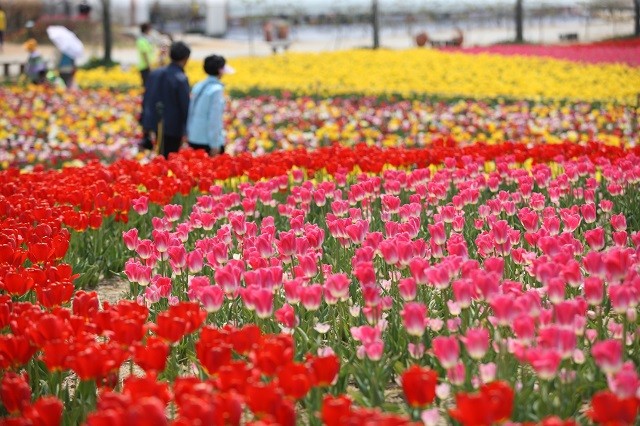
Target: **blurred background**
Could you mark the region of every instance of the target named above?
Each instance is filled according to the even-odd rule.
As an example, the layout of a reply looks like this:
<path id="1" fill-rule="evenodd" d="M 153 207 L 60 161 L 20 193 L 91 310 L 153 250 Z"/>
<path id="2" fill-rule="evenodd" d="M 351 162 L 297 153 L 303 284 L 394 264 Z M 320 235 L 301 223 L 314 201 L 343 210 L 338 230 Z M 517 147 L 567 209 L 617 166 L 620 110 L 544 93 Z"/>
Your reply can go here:
<path id="1" fill-rule="evenodd" d="M 640 35 L 640 0 L 318 0 L 0 0 L 0 4 L 7 13 L 7 40 L 20 43 L 30 37 L 46 42 L 45 28 L 50 25 L 64 25 L 73 30 L 87 45 L 92 46 L 91 54 L 112 60 L 112 49 L 126 49 L 133 46 L 140 22 L 150 22 L 159 33 L 187 39 L 193 44 L 207 46 L 213 38 L 226 43 L 210 45 L 227 55 L 264 55 L 286 50 L 322 51 L 360 47 L 406 48 L 418 45 L 461 47 L 483 46 L 502 43 L 557 43 L 586 42 Z M 119 61 L 126 60 L 127 52 L 117 54 Z"/>

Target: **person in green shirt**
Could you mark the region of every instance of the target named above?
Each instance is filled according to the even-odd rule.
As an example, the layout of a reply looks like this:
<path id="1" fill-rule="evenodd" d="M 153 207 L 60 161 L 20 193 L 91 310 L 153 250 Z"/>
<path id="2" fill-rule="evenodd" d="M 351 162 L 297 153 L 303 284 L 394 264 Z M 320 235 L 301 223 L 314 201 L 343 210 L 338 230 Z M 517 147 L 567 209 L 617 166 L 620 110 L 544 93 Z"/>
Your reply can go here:
<path id="1" fill-rule="evenodd" d="M 145 85 L 154 61 L 154 47 L 149 38 L 149 33 L 151 29 L 151 25 L 148 23 L 143 23 L 140 27 L 141 34 L 136 41 L 136 45 L 139 57 L 138 66 L 141 75 L 143 87 Z"/>

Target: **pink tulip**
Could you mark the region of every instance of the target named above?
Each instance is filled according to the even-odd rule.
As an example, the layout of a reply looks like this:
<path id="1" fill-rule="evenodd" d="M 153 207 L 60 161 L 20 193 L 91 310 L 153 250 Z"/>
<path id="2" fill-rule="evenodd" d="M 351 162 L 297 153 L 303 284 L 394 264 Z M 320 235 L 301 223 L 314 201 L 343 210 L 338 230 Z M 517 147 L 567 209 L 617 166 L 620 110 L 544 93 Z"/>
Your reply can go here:
<path id="1" fill-rule="evenodd" d="M 189 273 L 197 273 L 201 271 L 204 263 L 202 251 L 197 249 L 188 253 L 186 261 Z"/>
<path id="2" fill-rule="evenodd" d="M 325 279 L 325 294 L 329 293 L 332 297 L 341 301 L 346 301 L 349 299 L 349 295 L 350 281 L 346 274 L 342 273 L 337 274 L 332 274 L 328 275 Z"/>
<path id="3" fill-rule="evenodd" d="M 462 280 L 457 280 L 452 283 L 452 289 L 455 301 L 457 302 L 461 309 L 465 309 L 469 307 L 473 298 L 475 294 L 473 284 L 471 280 L 465 279 L 460 279 Z"/>
<path id="4" fill-rule="evenodd" d="M 317 259 L 314 255 L 309 254 L 305 255 L 301 255 L 297 257 L 298 264 L 295 268 L 297 278 L 298 277 L 309 279 L 316 275 L 318 271 Z"/>
<path id="5" fill-rule="evenodd" d="M 296 240 L 294 231 L 288 231 L 286 232 L 281 232 L 279 235 L 279 240 L 276 241 L 276 245 L 279 253 L 282 258 L 289 259 L 296 253 L 296 247 L 295 242 Z"/>
<path id="6" fill-rule="evenodd" d="M 403 301 L 410 301 L 414 300 L 417 294 L 417 285 L 416 281 L 412 278 L 402 278 L 398 284 L 399 293 Z"/>
<path id="7" fill-rule="evenodd" d="M 170 204 L 163 206 L 163 211 L 167 220 L 170 222 L 174 222 L 181 218 L 180 217 L 182 213 L 183 206 L 181 205 Z"/>
<path id="8" fill-rule="evenodd" d="M 292 280 L 287 280 L 283 282 L 283 287 L 285 294 L 285 300 L 290 304 L 294 305 L 299 303 L 300 301 L 302 289 L 304 285 L 303 281 L 300 278 L 296 278 Z"/>
<path id="9" fill-rule="evenodd" d="M 372 262 L 360 262 L 354 266 L 354 274 L 359 282 L 361 286 L 371 286 L 376 284 L 377 278 L 375 269 Z"/>
<path id="10" fill-rule="evenodd" d="M 493 238 L 496 245 L 505 244 L 509 239 L 509 233 L 511 229 L 509 226 L 507 221 L 503 220 L 499 220 L 492 224 L 491 229 L 491 234 Z"/>
<path id="11" fill-rule="evenodd" d="M 132 206 L 135 211 L 140 215 L 145 215 L 148 211 L 149 198 L 146 196 L 142 196 L 132 200 Z"/>
<path id="12" fill-rule="evenodd" d="M 294 328 L 298 325 L 299 321 L 295 314 L 294 308 L 288 304 L 284 304 L 281 308 L 275 311 L 275 317 L 277 321 L 281 323 L 286 327 L 290 329 Z"/>
<path id="13" fill-rule="evenodd" d="M 489 383 L 494 381 L 497 371 L 497 367 L 495 363 L 489 363 L 485 364 L 480 364 L 479 367 L 480 378 L 483 383 Z"/>
<path id="14" fill-rule="evenodd" d="M 620 285 L 612 285 L 608 287 L 608 292 L 612 308 L 616 313 L 623 314 L 630 308 L 637 306 L 639 297 L 638 290 L 629 285 L 622 284 Z"/>
<path id="15" fill-rule="evenodd" d="M 539 377 L 544 380 L 550 380 L 554 378 L 556 374 L 562 358 L 558 352 L 554 350 L 548 350 L 537 348 L 532 348 L 526 351 L 526 357 L 538 376 Z"/>
<path id="16" fill-rule="evenodd" d="M 613 209 L 613 202 L 609 200 L 604 199 L 600 201 L 599 206 L 601 210 L 605 213 L 608 213 L 612 211 Z"/>
<path id="17" fill-rule="evenodd" d="M 368 345 L 364 345 L 363 344 L 366 356 L 372 361 L 379 361 L 382 357 L 384 350 L 384 343 L 381 339 L 377 341 L 372 343 Z"/>
<path id="18" fill-rule="evenodd" d="M 599 251 L 603 249 L 605 245 L 605 238 L 604 229 L 600 227 L 594 228 L 596 229 L 586 231 L 584 235 L 585 240 L 587 244 L 592 250 Z"/>
<path id="19" fill-rule="evenodd" d="M 423 335 L 428 323 L 427 308 L 424 304 L 416 302 L 410 302 L 405 304 L 401 312 L 404 327 L 409 335 L 419 337 Z"/>
<path id="20" fill-rule="evenodd" d="M 539 218 L 537 213 L 528 208 L 523 208 L 518 212 L 518 216 L 521 222 L 524 227 L 526 232 L 533 233 L 537 231 L 539 227 Z"/>
<path id="21" fill-rule="evenodd" d="M 318 310 L 322 302 L 322 286 L 318 284 L 313 284 L 308 286 L 300 288 L 300 302 L 307 310 L 312 311 Z"/>
<path id="22" fill-rule="evenodd" d="M 141 259 L 148 259 L 152 257 L 156 250 L 156 248 L 153 242 L 147 239 L 139 240 L 136 250 Z"/>
<path id="23" fill-rule="evenodd" d="M 413 344 L 415 343 L 409 343 L 408 346 L 408 352 L 411 357 L 415 359 L 421 359 L 423 356 L 425 352 L 425 347 L 423 343 Z"/>
<path id="24" fill-rule="evenodd" d="M 222 306 L 224 302 L 224 292 L 219 286 L 215 286 L 209 285 L 209 286 L 202 288 L 199 294 L 199 299 L 205 311 L 210 312 L 217 312 Z"/>
<path id="25" fill-rule="evenodd" d="M 446 242 L 446 234 L 444 224 L 443 222 L 439 222 L 432 225 L 427 225 L 428 229 L 431 239 L 436 245 L 441 246 Z"/>
<path id="26" fill-rule="evenodd" d="M 620 398 L 632 398 L 637 397 L 640 389 L 640 380 L 634 364 L 631 362 L 627 362 L 623 364 L 622 368 L 613 374 L 609 379 L 609 388 Z"/>
<path id="27" fill-rule="evenodd" d="M 514 305 L 514 300 L 512 296 L 504 295 L 497 295 L 491 300 L 490 304 L 498 324 L 502 326 L 509 326 L 517 314 Z"/>
<path id="28" fill-rule="evenodd" d="M 585 223 L 590 224 L 595 222 L 596 220 L 596 209 L 594 204 L 592 203 L 587 203 L 589 204 L 585 204 L 580 207 L 582 215 L 585 221 Z"/>
<path id="29" fill-rule="evenodd" d="M 450 383 L 455 386 L 460 386 L 464 384 L 466 379 L 466 374 L 465 363 L 459 362 L 451 368 L 447 369 L 447 377 Z"/>
<path id="30" fill-rule="evenodd" d="M 605 268 L 602 254 L 598 252 L 591 251 L 586 254 L 583 258 L 583 265 L 589 274 L 597 276 L 604 277 L 605 275 Z"/>
<path id="31" fill-rule="evenodd" d="M 215 283 L 223 289 L 225 294 L 229 297 L 235 297 L 236 294 L 240 286 L 241 270 L 234 268 L 233 264 L 229 264 L 216 269 L 214 275 Z"/>
<path id="32" fill-rule="evenodd" d="M 198 300 L 203 289 L 212 285 L 209 278 L 205 276 L 194 276 L 189 278 L 188 289 L 187 293 L 190 300 Z"/>
<path id="33" fill-rule="evenodd" d="M 488 330 L 481 328 L 469 328 L 464 337 L 461 337 L 461 340 L 465 346 L 466 349 L 472 359 L 479 360 L 483 358 L 489 348 L 489 338 L 490 338 Z"/>
<path id="34" fill-rule="evenodd" d="M 613 232 L 612 234 L 612 238 L 617 247 L 624 247 L 627 245 L 628 239 L 628 233 L 625 231 L 619 231 L 617 232 Z"/>
<path id="35" fill-rule="evenodd" d="M 268 318 L 272 315 L 273 311 L 273 293 L 269 290 L 265 288 L 257 288 L 248 288 L 247 290 L 250 301 L 250 305 L 252 304 L 258 317 L 259 318 L 264 319 Z"/>
<path id="36" fill-rule="evenodd" d="M 536 329 L 535 321 L 532 317 L 528 316 L 519 316 L 514 319 L 512 327 L 515 334 L 518 339 L 522 341 L 527 343 L 532 341 L 535 337 Z"/>
<path id="37" fill-rule="evenodd" d="M 630 249 L 614 248 L 603 254 L 603 262 L 604 268 L 607 278 L 610 282 L 614 282 L 621 281 L 628 273 L 633 262 L 632 260 L 633 250 Z"/>
<path id="38" fill-rule="evenodd" d="M 172 246 L 167 249 L 167 252 L 169 256 L 171 266 L 174 272 L 179 271 L 186 266 L 187 260 L 187 254 L 184 245 L 179 245 L 177 246 Z"/>
<path id="39" fill-rule="evenodd" d="M 128 250 L 136 250 L 138 242 L 139 242 L 138 234 L 138 230 L 137 228 L 133 228 L 129 230 L 124 232 L 123 233 L 123 240 Z"/>
<path id="40" fill-rule="evenodd" d="M 604 285 L 602 280 L 599 277 L 594 276 L 585 278 L 584 285 L 584 293 L 586 301 L 591 305 L 595 306 L 599 306 L 602 302 L 604 295 Z"/>
<path id="41" fill-rule="evenodd" d="M 457 338 L 454 336 L 444 337 L 446 336 L 439 336 L 434 338 L 432 343 L 434 353 L 443 368 L 448 369 L 453 367 L 457 364 L 459 357 L 459 346 Z"/>
<path id="42" fill-rule="evenodd" d="M 621 213 L 622 214 L 612 215 L 610 219 L 611 224 L 615 231 L 625 231 L 627 227 L 625 215 Z"/>
<path id="43" fill-rule="evenodd" d="M 396 265 L 399 260 L 397 243 L 392 240 L 385 240 L 380 243 L 379 250 L 385 262 L 389 265 Z"/>
<path id="44" fill-rule="evenodd" d="M 539 347 L 552 350 L 559 354 L 563 359 L 567 359 L 571 357 L 576 346 L 576 336 L 573 329 L 567 329 L 554 325 L 539 329 L 538 334 L 538 341 Z"/>
<path id="45" fill-rule="evenodd" d="M 428 284 L 428 279 L 426 271 L 429 268 L 429 264 L 428 260 L 419 257 L 415 257 L 409 262 L 409 267 L 411 275 L 417 284 Z"/>
<path id="46" fill-rule="evenodd" d="M 165 230 L 152 230 L 152 237 L 157 251 L 162 254 L 166 252 L 170 246 L 170 242 L 171 236 L 169 232 Z"/>
<path id="47" fill-rule="evenodd" d="M 612 374 L 620 370 L 622 366 L 622 350 L 623 352 L 622 344 L 619 340 L 609 339 L 595 343 L 591 349 L 591 353 L 597 365 L 601 369 L 607 374 Z"/>

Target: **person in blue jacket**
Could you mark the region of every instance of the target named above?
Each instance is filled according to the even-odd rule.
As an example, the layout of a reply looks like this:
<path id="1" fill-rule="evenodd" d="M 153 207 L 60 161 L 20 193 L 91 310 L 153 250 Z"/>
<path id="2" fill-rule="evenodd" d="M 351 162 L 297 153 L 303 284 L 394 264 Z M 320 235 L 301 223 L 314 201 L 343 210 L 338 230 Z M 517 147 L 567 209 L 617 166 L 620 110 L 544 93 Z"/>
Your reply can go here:
<path id="1" fill-rule="evenodd" d="M 225 105 L 224 92 L 224 87 L 220 80 L 224 74 L 232 73 L 232 69 L 227 65 L 224 56 L 212 55 L 204 59 L 204 71 L 209 75 L 193 87 L 187 123 L 187 133 L 189 146 L 194 149 L 206 150 L 211 155 L 224 154 L 225 134 L 223 122 L 223 117 Z"/>
<path id="2" fill-rule="evenodd" d="M 143 99 L 141 122 L 143 129 L 147 131 L 155 132 L 160 154 L 166 157 L 171 153 L 179 150 L 186 132 L 186 125 L 188 114 L 190 95 L 190 87 L 184 68 L 189 59 L 191 51 L 184 42 L 174 42 L 170 48 L 170 54 L 171 62 L 168 66 L 156 69 L 150 73 L 146 84 Z M 144 140 L 142 146 L 144 148 L 149 148 L 150 141 Z"/>

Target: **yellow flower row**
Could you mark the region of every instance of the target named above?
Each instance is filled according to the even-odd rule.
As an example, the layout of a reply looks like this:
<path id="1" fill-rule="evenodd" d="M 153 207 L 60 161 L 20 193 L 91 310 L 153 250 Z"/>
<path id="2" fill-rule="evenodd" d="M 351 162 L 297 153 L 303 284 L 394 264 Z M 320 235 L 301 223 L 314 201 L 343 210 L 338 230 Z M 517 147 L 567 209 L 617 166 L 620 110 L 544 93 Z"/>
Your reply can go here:
<path id="1" fill-rule="evenodd" d="M 229 61 L 237 70 L 236 74 L 225 77 L 228 89 L 246 91 L 254 89 L 288 91 L 298 94 L 326 96 L 351 94 L 380 95 L 398 94 L 404 96 L 414 96 L 424 94 L 448 97 L 556 99 L 634 103 L 640 88 L 640 69 L 618 64 L 583 64 L 560 60 L 531 57 L 508 57 L 488 54 L 472 55 L 425 49 L 408 50 L 358 50 L 323 53 L 295 53 L 259 58 L 240 58 Z M 136 71 L 98 70 L 78 72 L 78 81 L 83 86 L 104 86 L 139 85 L 139 77 Z M 191 84 L 205 77 L 201 61 L 191 61 L 186 68 Z"/>

